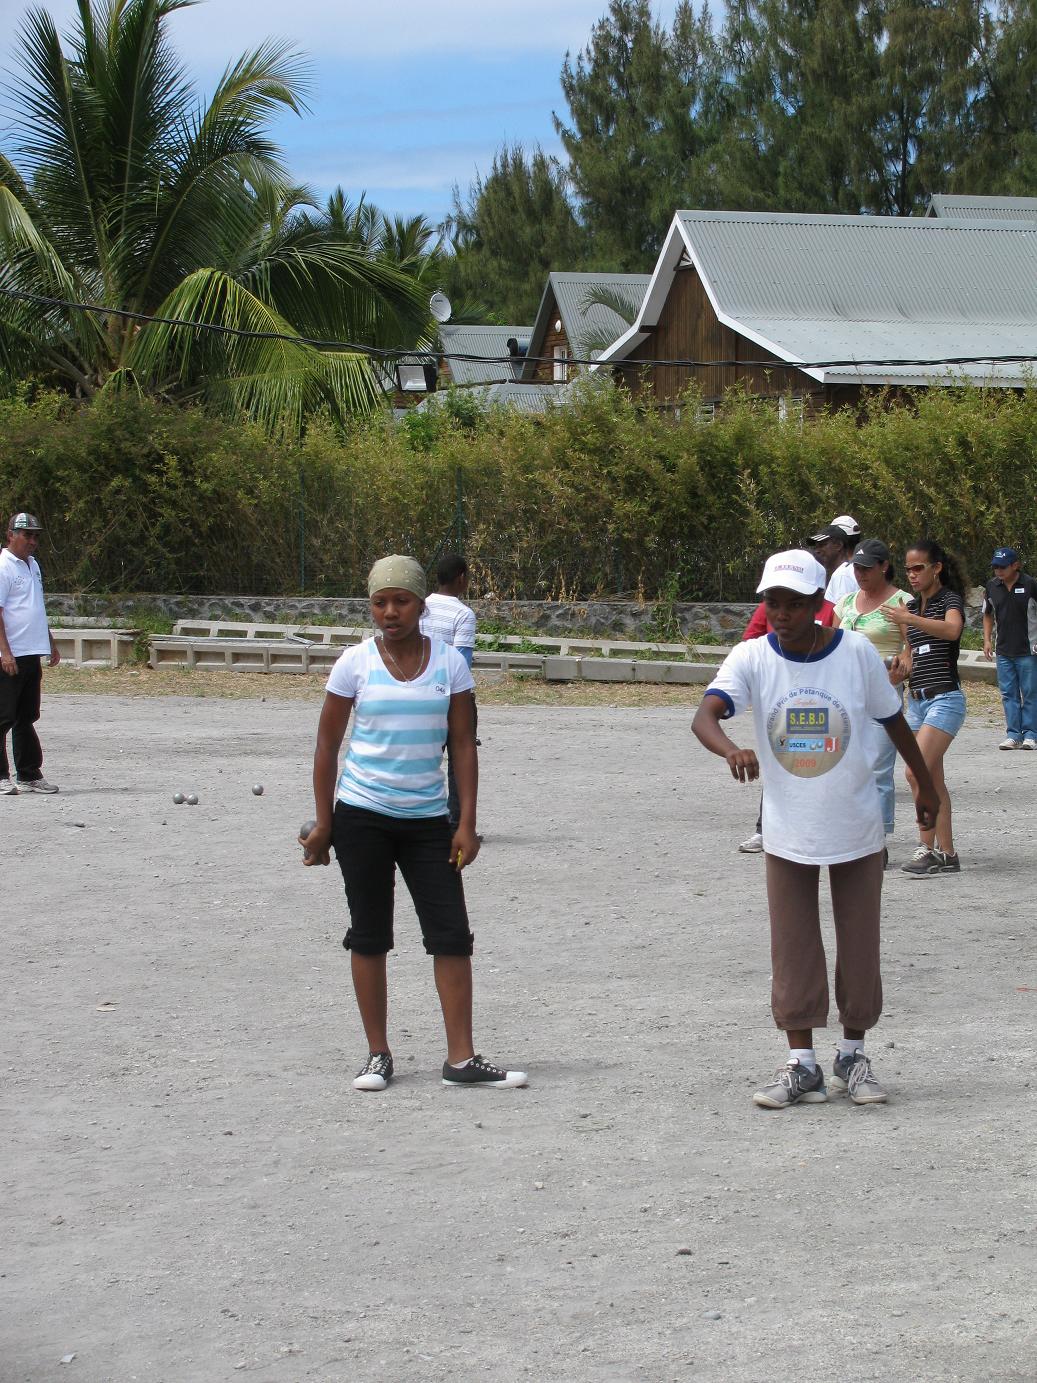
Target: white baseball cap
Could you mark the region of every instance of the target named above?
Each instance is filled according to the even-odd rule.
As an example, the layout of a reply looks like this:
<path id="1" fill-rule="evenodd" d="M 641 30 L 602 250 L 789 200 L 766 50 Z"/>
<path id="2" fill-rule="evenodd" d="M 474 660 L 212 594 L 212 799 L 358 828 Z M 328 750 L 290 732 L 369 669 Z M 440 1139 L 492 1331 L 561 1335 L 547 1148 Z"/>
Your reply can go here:
<path id="1" fill-rule="evenodd" d="M 767 558 L 757 593 L 762 593 L 772 588 L 783 588 L 810 595 L 825 588 L 827 578 L 824 567 L 808 552 L 802 549 L 793 549 L 774 554 Z"/>
<path id="2" fill-rule="evenodd" d="M 831 522 L 831 527 L 837 527 L 841 529 L 850 537 L 854 537 L 859 536 L 861 531 L 856 519 L 849 515 L 844 515 L 836 516 Z"/>

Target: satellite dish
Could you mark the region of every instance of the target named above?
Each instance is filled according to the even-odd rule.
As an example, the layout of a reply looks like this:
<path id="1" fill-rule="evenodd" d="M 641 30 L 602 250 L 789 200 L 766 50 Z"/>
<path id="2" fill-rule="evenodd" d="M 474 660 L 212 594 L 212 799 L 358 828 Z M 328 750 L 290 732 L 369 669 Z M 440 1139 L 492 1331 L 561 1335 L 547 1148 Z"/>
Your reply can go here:
<path id="1" fill-rule="evenodd" d="M 449 321 L 452 311 L 452 306 L 447 296 L 442 291 L 437 291 L 432 294 L 429 303 L 429 309 L 434 319 L 441 324 Z"/>

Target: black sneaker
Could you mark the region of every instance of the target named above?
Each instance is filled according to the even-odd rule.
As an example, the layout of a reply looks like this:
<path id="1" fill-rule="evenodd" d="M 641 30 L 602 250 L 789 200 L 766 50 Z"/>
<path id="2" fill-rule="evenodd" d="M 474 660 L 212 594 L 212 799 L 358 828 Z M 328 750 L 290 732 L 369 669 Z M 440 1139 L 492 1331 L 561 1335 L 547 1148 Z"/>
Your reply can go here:
<path id="1" fill-rule="evenodd" d="M 442 1072 L 443 1084 L 452 1086 L 469 1085 L 481 1085 L 500 1088 L 525 1086 L 529 1083 L 527 1073 L 520 1071 L 507 1071 L 488 1062 L 480 1055 L 475 1055 L 465 1066 L 457 1068 L 444 1061 Z"/>
<path id="2" fill-rule="evenodd" d="M 393 1075 L 393 1062 L 391 1054 L 387 1052 L 370 1053 L 366 1062 L 353 1081 L 353 1088 L 360 1091 L 380 1091 L 386 1088 Z"/>
<path id="3" fill-rule="evenodd" d="M 960 872 L 961 868 L 959 857 L 957 853 L 948 854 L 937 848 L 933 851 L 939 866 L 934 872 L 941 873 L 955 873 Z"/>

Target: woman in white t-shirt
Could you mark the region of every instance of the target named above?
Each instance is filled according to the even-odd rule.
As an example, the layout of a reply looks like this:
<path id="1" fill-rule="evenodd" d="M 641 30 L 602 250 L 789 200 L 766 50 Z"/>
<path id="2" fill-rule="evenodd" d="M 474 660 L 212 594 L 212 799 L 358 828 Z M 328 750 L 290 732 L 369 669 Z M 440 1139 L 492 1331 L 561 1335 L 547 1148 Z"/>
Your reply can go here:
<path id="1" fill-rule="evenodd" d="M 864 1052 L 865 1032 L 877 1023 L 883 1003 L 878 947 L 883 869 L 883 823 L 864 728 L 871 719 L 879 720 L 917 779 L 916 810 L 924 825 L 935 819 L 937 800 L 923 757 L 905 721 L 882 660 L 864 636 L 815 624 L 823 597 L 825 570 L 807 551 L 795 550 L 768 557 L 760 585 L 773 633 L 741 644 L 727 657 L 706 692 L 692 727 L 704 747 L 725 759 L 738 782 L 755 781 L 764 765 L 763 826 L 771 932 L 772 1011 L 776 1025 L 786 1033 L 790 1057 L 771 1083 L 756 1091 L 754 1102 L 768 1108 L 825 1101 L 828 1092 L 813 1046 L 813 1029 L 827 1024 L 829 1000 L 826 960 L 821 937 L 818 899 L 820 867 L 828 865 L 837 945 L 835 992 L 843 1031 L 833 1068 L 831 1087 L 847 1091 L 855 1104 L 876 1103 L 887 1099 Z M 736 746 L 721 728 L 721 722 L 752 705 L 759 753 Z"/>
<path id="2" fill-rule="evenodd" d="M 330 674 L 318 729 L 313 773 L 316 825 L 301 839 L 305 865 L 329 864 L 332 843 L 344 878 L 351 923 L 343 943 L 350 952 L 353 984 L 369 1049 L 368 1058 L 352 1083 L 357 1090 L 384 1090 L 394 1073 L 387 1033 L 386 955 L 393 947 L 393 905 L 396 867 L 400 869 L 417 912 L 426 951 L 433 956 L 435 980 L 446 1027 L 447 1055 L 442 1071 L 444 1085 L 525 1086 L 525 1072 L 503 1070 L 475 1053 L 472 1037 L 472 938 L 460 874 L 480 853 L 476 829 L 477 757 L 471 707 L 474 679 L 462 656 L 443 641 L 419 632 L 427 585 L 422 567 L 412 558 L 395 555 L 376 561 L 368 578 L 372 618 L 379 634 L 343 652 Z M 460 820 L 455 830 L 449 826 L 442 752 L 449 731 L 460 798 Z M 339 753 L 352 712 L 354 729 L 340 774 Z"/>

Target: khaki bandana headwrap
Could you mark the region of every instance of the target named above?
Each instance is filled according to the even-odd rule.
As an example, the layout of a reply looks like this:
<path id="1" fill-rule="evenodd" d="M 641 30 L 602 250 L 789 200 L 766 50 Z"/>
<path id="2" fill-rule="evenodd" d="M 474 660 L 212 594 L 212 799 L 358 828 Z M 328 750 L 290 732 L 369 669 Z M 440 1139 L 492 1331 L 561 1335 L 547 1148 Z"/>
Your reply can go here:
<path id="1" fill-rule="evenodd" d="M 391 555 L 378 560 L 372 567 L 368 579 L 368 588 L 369 596 L 373 596 L 377 591 L 392 588 L 404 589 L 411 592 L 423 600 L 428 592 L 424 570 L 416 560 L 409 556 Z"/>

